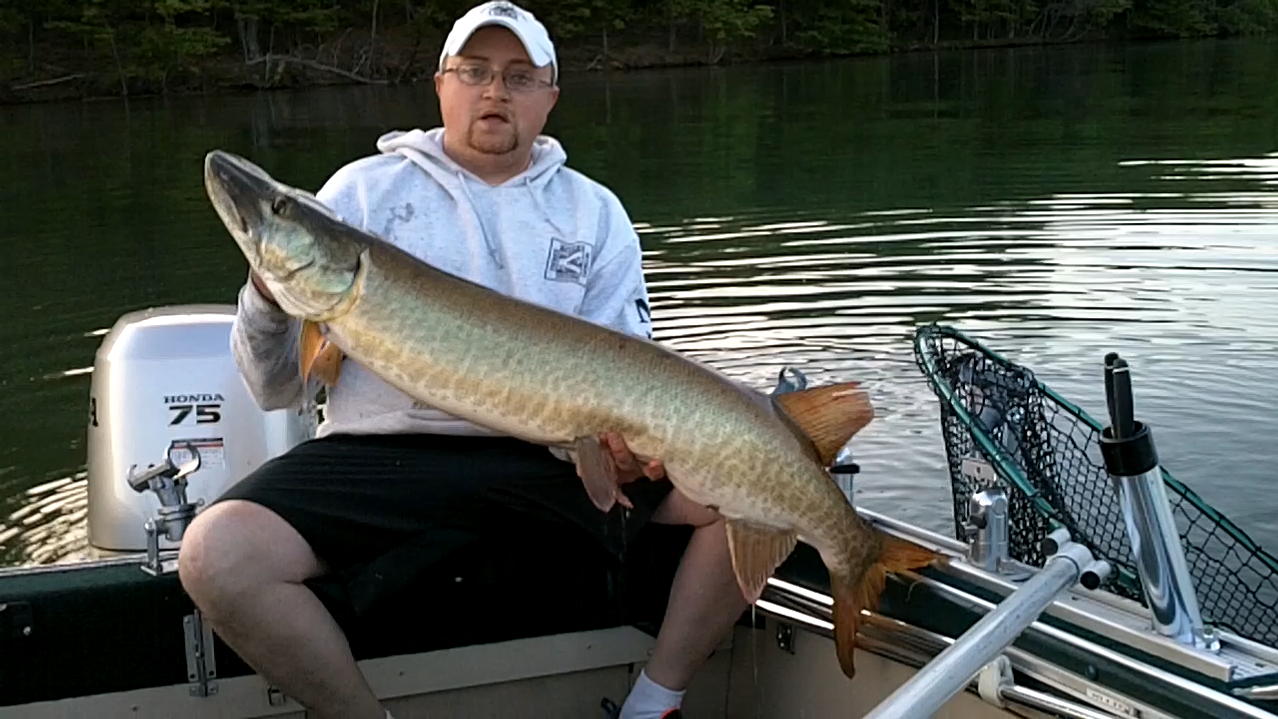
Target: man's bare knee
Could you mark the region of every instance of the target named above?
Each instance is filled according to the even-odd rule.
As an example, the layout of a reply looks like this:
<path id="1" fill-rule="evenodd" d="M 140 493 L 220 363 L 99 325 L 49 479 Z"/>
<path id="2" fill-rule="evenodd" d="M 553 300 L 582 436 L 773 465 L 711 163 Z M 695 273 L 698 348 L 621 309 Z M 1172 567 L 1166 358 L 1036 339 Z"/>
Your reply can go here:
<path id="1" fill-rule="evenodd" d="M 676 489 L 664 499 L 652 516 L 652 521 L 662 524 L 681 525 L 690 525 L 696 527 L 706 526 L 721 520 L 722 516 L 714 509 L 695 503 Z"/>
<path id="2" fill-rule="evenodd" d="M 184 588 L 197 604 L 207 611 L 253 587 L 272 582 L 299 582 L 322 573 L 322 568 L 309 545 L 294 528 L 269 509 L 249 501 L 229 500 L 215 504 L 197 516 L 184 535 L 179 554 L 179 574 Z"/>

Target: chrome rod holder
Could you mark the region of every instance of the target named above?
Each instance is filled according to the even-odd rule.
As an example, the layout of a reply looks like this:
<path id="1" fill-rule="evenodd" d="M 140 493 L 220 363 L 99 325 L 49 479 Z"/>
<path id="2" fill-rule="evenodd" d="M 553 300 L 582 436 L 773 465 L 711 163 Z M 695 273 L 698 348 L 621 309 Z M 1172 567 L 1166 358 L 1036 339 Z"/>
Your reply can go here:
<path id="1" fill-rule="evenodd" d="M 1106 469 L 1117 493 L 1139 577 L 1151 613 L 1153 630 L 1182 644 L 1213 653 L 1220 652 L 1220 641 L 1212 629 L 1204 625 L 1179 534 L 1168 498 L 1151 432 L 1148 426 L 1134 419 L 1129 367 L 1116 353 L 1105 357 L 1105 384 L 1111 422 L 1101 433 L 1100 446 Z"/>
<path id="2" fill-rule="evenodd" d="M 136 467 L 130 469 L 127 479 L 129 486 L 139 493 L 153 491 L 159 499 L 160 505 L 155 516 L 147 519 L 144 525 L 147 544 L 147 561 L 140 567 L 144 572 L 156 576 L 176 571 L 176 560 L 161 561 L 159 544 L 161 535 L 173 542 L 180 541 L 186 529 L 197 513 L 199 503 L 189 502 L 186 494 L 187 476 L 198 470 L 201 462 L 198 451 L 192 444 L 181 446 L 191 457 L 181 464 L 174 461 L 172 447 L 161 464 L 138 472 Z"/>
<path id="3" fill-rule="evenodd" d="M 855 475 L 860 471 L 859 465 L 855 462 L 853 452 L 850 446 L 845 445 L 837 454 L 832 464 L 829 468 L 830 475 L 847 499 L 852 500 L 853 496 Z"/>
<path id="4" fill-rule="evenodd" d="M 1211 628 L 1204 625 L 1185 555 L 1170 507 L 1160 469 L 1156 468 L 1135 476 L 1112 475 L 1113 481 L 1120 500 L 1123 516 L 1145 597 L 1151 613 L 1153 630 L 1183 644 L 1207 651 L 1219 652 L 1220 641 Z"/>
<path id="5" fill-rule="evenodd" d="M 991 486 L 973 494 L 969 501 L 969 519 L 963 530 L 969 543 L 968 561 L 975 566 L 993 573 L 998 573 L 1009 557 L 1009 530 L 1008 501 L 1006 492 L 1002 487 Z"/>

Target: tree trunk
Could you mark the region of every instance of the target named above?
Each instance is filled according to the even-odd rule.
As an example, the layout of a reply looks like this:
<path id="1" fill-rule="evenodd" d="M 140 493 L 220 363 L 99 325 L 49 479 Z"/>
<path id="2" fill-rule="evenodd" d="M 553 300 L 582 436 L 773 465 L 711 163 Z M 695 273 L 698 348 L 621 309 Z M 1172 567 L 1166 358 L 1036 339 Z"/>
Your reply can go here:
<path id="1" fill-rule="evenodd" d="M 30 17 L 28 24 L 28 71 L 34 73 L 35 67 L 34 25 L 34 17 Z"/>
<path id="2" fill-rule="evenodd" d="M 108 25 L 107 27 L 108 33 L 108 37 L 119 80 L 121 85 L 122 96 L 128 98 L 128 90 L 126 77 L 123 69 L 116 42 L 114 30 Z"/>
<path id="3" fill-rule="evenodd" d="M 939 46 L 939 10 L 940 0 L 934 0 L 933 7 L 934 10 L 933 15 L 934 24 L 933 25 L 933 48 Z"/>
<path id="4" fill-rule="evenodd" d="M 396 84 L 402 83 L 408 71 L 413 67 L 421 44 L 423 40 L 421 31 L 415 31 L 415 38 L 414 45 L 407 61 L 401 64 L 400 70 L 395 80 Z"/>
<path id="5" fill-rule="evenodd" d="M 606 23 L 601 31 L 602 39 L 602 45 L 603 63 L 606 70 L 609 66 L 609 43 Z"/>
<path id="6" fill-rule="evenodd" d="M 258 26 L 258 18 L 254 16 L 235 15 L 236 27 L 241 43 L 244 61 L 248 63 L 258 59 L 261 55 L 257 34 Z"/>
<path id="7" fill-rule="evenodd" d="M 780 26 L 780 36 L 781 44 L 784 45 L 787 43 L 787 34 L 786 9 L 785 0 L 779 0 L 778 6 Z"/>
<path id="8" fill-rule="evenodd" d="M 272 22 L 269 33 L 268 46 L 268 51 L 265 57 L 263 76 L 264 85 L 268 87 L 271 85 L 271 78 L 270 74 L 271 64 L 271 58 L 273 54 L 274 38 L 276 25 Z"/>
<path id="9" fill-rule="evenodd" d="M 376 44 L 377 23 L 379 4 L 379 0 L 373 0 L 372 13 L 372 25 L 370 33 L 370 44 L 368 56 L 369 60 L 369 74 L 375 74 L 375 67 L 374 60 Z"/>

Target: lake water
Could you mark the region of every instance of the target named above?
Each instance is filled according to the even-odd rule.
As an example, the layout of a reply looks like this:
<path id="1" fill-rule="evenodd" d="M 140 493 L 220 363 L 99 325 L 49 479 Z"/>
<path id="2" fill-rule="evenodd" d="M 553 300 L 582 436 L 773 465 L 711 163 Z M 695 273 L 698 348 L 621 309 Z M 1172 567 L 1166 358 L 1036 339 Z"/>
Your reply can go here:
<path id="1" fill-rule="evenodd" d="M 814 383 L 858 379 L 871 389 L 879 417 L 855 440 L 858 503 L 948 533 L 951 514 L 936 402 L 913 361 L 914 328 L 935 321 L 954 325 L 1021 364 L 1095 416 L 1105 416 L 1100 361 L 1117 350 L 1134 365 L 1137 416 L 1154 427 L 1163 463 L 1265 545 L 1278 546 L 1278 448 L 1278 41 L 1248 40 L 946 52 L 833 61 L 569 76 L 548 130 L 565 144 L 571 165 L 612 187 L 626 204 L 643 240 L 657 339 L 762 389 L 770 386 L 781 366 L 798 366 Z M 288 183 L 314 189 L 342 163 L 371 152 L 375 138 L 386 129 L 434 126 L 439 121 L 430 85 L 0 107 L 0 268 L 10 284 L 0 300 L 0 565 L 47 564 L 86 557 L 84 439 L 94 350 L 118 316 L 135 308 L 193 302 L 232 303 L 246 266 L 206 201 L 201 182 L 201 157 L 215 147 L 245 154 Z"/>

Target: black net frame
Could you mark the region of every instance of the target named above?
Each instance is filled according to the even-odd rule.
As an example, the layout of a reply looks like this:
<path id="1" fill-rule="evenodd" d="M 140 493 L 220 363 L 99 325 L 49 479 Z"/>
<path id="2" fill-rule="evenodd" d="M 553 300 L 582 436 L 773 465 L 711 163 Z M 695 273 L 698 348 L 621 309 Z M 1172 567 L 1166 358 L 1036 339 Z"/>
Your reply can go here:
<path id="1" fill-rule="evenodd" d="M 915 360 L 939 399 L 943 434 L 949 468 L 956 536 L 963 540 L 963 528 L 969 518 L 969 497 L 984 487 L 984 480 L 964 468 L 964 459 L 986 462 L 1008 494 L 1010 509 L 1010 554 L 1017 560 L 1040 567 L 1045 560 L 1039 544 L 1052 527 L 1060 524 L 1097 556 L 1106 559 L 1116 568 L 1102 588 L 1145 604 L 1145 600 L 1131 555 L 1121 508 L 1099 452 L 1100 423 L 1038 380 L 1032 371 L 1003 358 L 950 326 L 928 325 L 915 332 Z M 1278 561 L 1229 520 L 1160 466 L 1204 620 L 1255 641 L 1278 648 Z"/>

